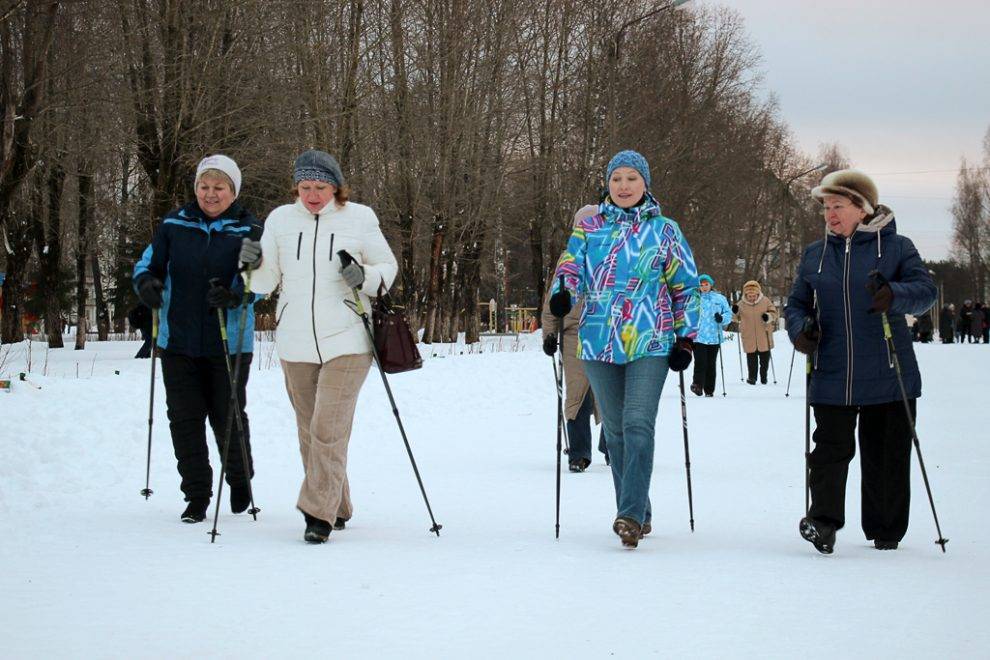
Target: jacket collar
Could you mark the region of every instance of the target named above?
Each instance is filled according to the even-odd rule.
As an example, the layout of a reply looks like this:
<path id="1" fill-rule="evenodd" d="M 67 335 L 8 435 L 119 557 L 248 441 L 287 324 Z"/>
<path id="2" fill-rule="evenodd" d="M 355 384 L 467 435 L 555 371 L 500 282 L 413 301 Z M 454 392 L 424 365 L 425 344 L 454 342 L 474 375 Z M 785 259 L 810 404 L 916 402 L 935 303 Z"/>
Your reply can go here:
<path id="1" fill-rule="evenodd" d="M 307 208 L 301 199 L 297 198 L 294 205 L 300 212 L 311 218 L 315 215 L 322 217 L 339 212 L 344 208 L 337 205 L 335 200 L 333 199 L 325 206 L 317 212 L 315 214 Z"/>

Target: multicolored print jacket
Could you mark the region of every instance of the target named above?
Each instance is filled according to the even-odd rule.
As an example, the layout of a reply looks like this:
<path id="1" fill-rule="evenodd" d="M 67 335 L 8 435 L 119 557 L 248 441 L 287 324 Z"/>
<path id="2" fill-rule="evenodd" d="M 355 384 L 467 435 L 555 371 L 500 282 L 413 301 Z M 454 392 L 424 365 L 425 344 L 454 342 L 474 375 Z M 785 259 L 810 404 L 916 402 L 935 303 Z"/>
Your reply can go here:
<path id="1" fill-rule="evenodd" d="M 568 245 L 556 268 L 553 292 L 560 291 L 560 276 L 571 295 L 584 299 L 584 310 L 580 320 L 578 358 L 622 365 L 647 356 L 668 356 L 677 336 L 695 339 L 700 310 L 697 271 L 691 250 L 676 222 L 663 216 L 655 199 L 648 193 L 646 201 L 637 207 L 622 210 L 608 199 L 599 206 L 598 213 L 575 223 Z"/>

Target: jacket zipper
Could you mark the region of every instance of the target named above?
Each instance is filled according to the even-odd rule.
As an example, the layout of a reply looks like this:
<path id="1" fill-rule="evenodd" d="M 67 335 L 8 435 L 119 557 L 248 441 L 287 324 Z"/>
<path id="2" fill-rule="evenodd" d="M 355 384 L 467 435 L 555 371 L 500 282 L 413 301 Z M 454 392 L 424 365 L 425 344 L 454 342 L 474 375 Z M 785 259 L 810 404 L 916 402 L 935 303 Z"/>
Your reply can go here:
<path id="1" fill-rule="evenodd" d="M 846 238 L 843 284 L 844 286 L 844 304 L 847 350 L 847 370 L 846 393 L 846 405 L 852 405 L 852 393 L 853 371 L 854 366 L 852 340 L 853 340 L 853 332 L 851 316 L 851 298 L 849 289 L 850 285 L 851 243 L 851 237 Z"/>
<path id="2" fill-rule="evenodd" d="M 303 236 L 303 232 L 300 232 L 298 237 L 297 248 L 297 260 L 301 259 L 300 258 L 301 252 L 301 245 Z"/>
<path id="3" fill-rule="evenodd" d="M 315 222 L 312 263 L 313 278 L 312 285 L 311 310 L 312 327 L 313 331 L 314 341 L 319 361 L 322 366 L 323 363 L 322 355 L 319 348 L 318 337 L 315 319 L 315 307 L 316 277 L 317 263 L 316 263 L 319 220 L 319 215 L 314 213 Z"/>
<path id="4" fill-rule="evenodd" d="M 331 261 L 332 263 L 334 253 L 333 249 L 334 245 L 334 240 L 335 236 L 334 233 L 331 233 L 330 238 L 329 261 Z"/>

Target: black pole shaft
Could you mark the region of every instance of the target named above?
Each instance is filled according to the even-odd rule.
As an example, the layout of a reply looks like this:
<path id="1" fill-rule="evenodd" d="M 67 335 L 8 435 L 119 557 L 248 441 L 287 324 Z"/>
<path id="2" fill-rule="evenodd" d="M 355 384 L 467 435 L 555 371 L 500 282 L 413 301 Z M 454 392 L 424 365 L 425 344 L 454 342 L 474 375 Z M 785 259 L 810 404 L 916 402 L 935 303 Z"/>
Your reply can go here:
<path id="1" fill-rule="evenodd" d="M 221 468 L 218 482 L 213 529 L 210 532 L 212 544 L 219 533 L 217 527 L 224 480 L 229 454 L 230 439 L 234 421 L 236 416 L 241 434 L 241 448 L 251 507 L 249 511 L 256 522 L 259 510 L 255 505 L 251 483 L 251 469 L 245 446 L 237 393 L 247 313 L 247 307 L 251 294 L 250 288 L 252 270 L 247 270 L 238 323 L 237 355 L 235 359 L 233 372 L 230 377 L 231 396 L 228 402 L 228 413 L 224 435 L 221 456 Z M 228 351 L 226 332 L 222 314 L 218 308 L 218 320 L 220 324 L 225 356 Z"/>
<path id="2" fill-rule="evenodd" d="M 719 357 L 721 376 L 723 395 L 723 397 L 727 396 L 726 389 L 724 370 L 724 363 L 722 355 L 721 346 L 721 341 L 717 348 Z"/>
<path id="3" fill-rule="evenodd" d="M 769 360 L 772 373 L 773 377 L 773 383 L 777 385 L 774 362 L 772 352 L 773 345 L 772 344 L 772 337 L 770 332 L 766 331 L 768 342 L 768 348 Z"/>
<path id="4" fill-rule="evenodd" d="M 557 331 L 558 347 L 558 353 L 561 362 L 559 374 L 555 374 L 557 378 L 557 430 L 556 453 L 556 489 L 555 512 L 555 539 L 559 539 L 560 527 L 561 476 L 562 450 L 562 439 L 564 426 L 563 401 L 563 318 L 559 318 Z"/>
<path id="5" fill-rule="evenodd" d="M 739 358 L 740 378 L 740 382 L 743 382 L 745 380 L 744 376 L 742 358 L 742 346 L 741 348 L 742 340 L 741 331 L 737 331 L 735 339 L 736 339 L 738 356 Z"/>
<path id="6" fill-rule="evenodd" d="M 140 493 L 147 500 L 153 492 L 150 488 L 150 464 L 152 437 L 155 381 L 157 342 L 159 319 L 159 313 L 158 309 L 152 309 L 152 331 L 151 354 L 151 372 L 149 402 L 148 427 L 146 468 L 146 484 L 144 489 Z"/>
<path id="7" fill-rule="evenodd" d="M 787 387 L 785 393 L 785 397 L 789 397 L 789 391 L 791 384 L 796 348 L 792 347 L 792 357 L 790 363 L 788 382 Z"/>
<path id="8" fill-rule="evenodd" d="M 811 432 L 811 414 L 810 391 L 811 378 L 813 362 L 811 354 L 806 357 L 805 398 L 805 506 L 805 515 L 807 516 L 810 510 L 810 474 Z"/>
<path id="9" fill-rule="evenodd" d="M 911 411 L 905 387 L 903 381 L 898 355 L 894 344 L 887 314 L 883 312 L 881 317 L 885 338 L 889 347 L 905 411 L 911 431 L 912 439 L 918 458 L 928 498 L 936 527 L 938 537 L 935 543 L 941 546 L 942 552 L 946 552 L 945 546 L 948 541 L 942 534 L 927 473 L 921 452 L 920 443 L 917 435 L 914 417 Z"/>
<path id="10" fill-rule="evenodd" d="M 686 406 L 686 398 L 683 371 L 679 371 L 679 378 L 680 400 L 681 409 L 685 456 L 685 463 L 686 471 L 690 526 L 692 533 L 694 530 L 693 501 L 689 449 L 687 413 Z"/>

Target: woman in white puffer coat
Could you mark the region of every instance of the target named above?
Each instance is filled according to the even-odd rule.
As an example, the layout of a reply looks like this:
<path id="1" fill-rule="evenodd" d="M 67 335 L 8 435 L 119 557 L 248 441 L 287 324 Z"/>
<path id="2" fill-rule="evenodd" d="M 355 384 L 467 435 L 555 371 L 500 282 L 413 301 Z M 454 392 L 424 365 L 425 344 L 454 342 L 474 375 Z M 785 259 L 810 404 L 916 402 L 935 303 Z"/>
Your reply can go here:
<path id="1" fill-rule="evenodd" d="M 345 303 L 358 291 L 365 310 L 370 308 L 369 296 L 376 296 L 381 285 L 387 291 L 397 274 L 397 263 L 372 208 L 348 201 L 348 191 L 336 159 L 323 151 L 309 150 L 295 160 L 296 203 L 278 207 L 268 216 L 260 243 L 245 241 L 240 260 L 255 269 L 251 284 L 252 291 L 267 294 L 281 286 L 276 313 L 276 342 L 289 396 L 295 411 L 305 476 L 296 505 L 306 519 L 305 541 L 323 544 L 333 528 L 342 529 L 352 513 L 346 469 L 348 443 L 358 394 L 372 363 L 372 344 L 361 319 Z M 338 253 L 345 250 L 356 262 L 345 267 Z"/>

